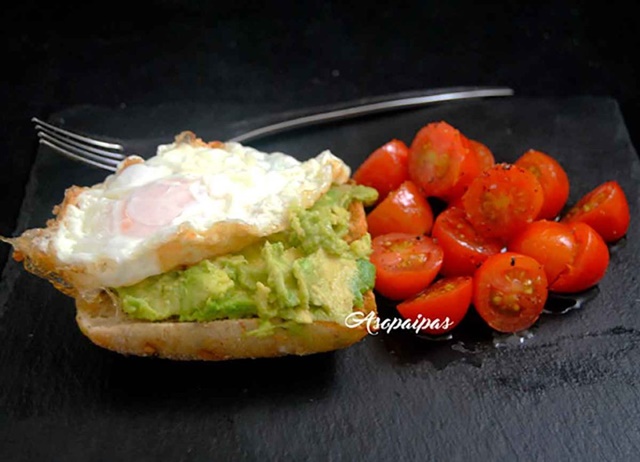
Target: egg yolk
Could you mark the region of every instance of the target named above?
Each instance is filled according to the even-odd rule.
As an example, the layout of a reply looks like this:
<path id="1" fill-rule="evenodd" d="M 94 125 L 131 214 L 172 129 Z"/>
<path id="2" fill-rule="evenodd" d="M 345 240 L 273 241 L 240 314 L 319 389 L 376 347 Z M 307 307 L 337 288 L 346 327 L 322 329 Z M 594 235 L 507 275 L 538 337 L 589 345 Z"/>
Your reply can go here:
<path id="1" fill-rule="evenodd" d="M 135 190 L 124 202 L 121 212 L 119 232 L 123 234 L 134 237 L 145 237 L 170 224 L 173 220 L 181 215 L 188 206 L 197 201 L 190 189 L 191 182 L 173 179 L 175 180 L 163 180 L 151 183 Z"/>

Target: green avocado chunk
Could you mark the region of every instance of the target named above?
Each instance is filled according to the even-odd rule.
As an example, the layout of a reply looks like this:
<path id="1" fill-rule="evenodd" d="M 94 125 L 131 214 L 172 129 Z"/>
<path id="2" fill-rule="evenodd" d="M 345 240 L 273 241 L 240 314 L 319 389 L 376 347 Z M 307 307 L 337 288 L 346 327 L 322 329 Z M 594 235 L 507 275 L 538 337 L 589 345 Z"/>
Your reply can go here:
<path id="1" fill-rule="evenodd" d="M 368 259 L 371 249 L 371 239 L 369 233 L 349 244 L 343 239 L 349 228 L 350 216 L 348 208 L 352 200 L 371 204 L 378 198 L 375 189 L 357 185 L 335 185 L 309 209 L 291 211 L 289 230 L 268 237 L 236 253 L 206 260 L 185 269 L 172 271 L 148 278 L 134 285 L 113 289 L 120 299 L 123 311 L 133 318 L 151 321 L 209 321 L 222 319 L 259 318 L 265 321 L 263 332 L 269 331 L 269 320 L 277 319 L 286 324 L 310 323 L 316 320 L 342 322 L 355 306 L 362 306 L 364 293 L 373 288 L 375 280 L 375 269 Z"/>

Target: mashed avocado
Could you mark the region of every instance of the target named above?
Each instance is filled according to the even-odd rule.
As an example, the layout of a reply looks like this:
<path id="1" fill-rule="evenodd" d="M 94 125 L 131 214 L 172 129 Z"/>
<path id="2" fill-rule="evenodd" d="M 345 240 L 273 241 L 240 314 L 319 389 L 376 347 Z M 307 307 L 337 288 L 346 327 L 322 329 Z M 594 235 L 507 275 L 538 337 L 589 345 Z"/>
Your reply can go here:
<path id="1" fill-rule="evenodd" d="M 248 247 L 237 253 L 203 261 L 184 270 L 170 272 L 148 278 L 136 285 L 114 289 L 121 299 L 122 309 L 131 317 L 152 321 L 170 320 L 191 321 L 205 321 L 257 317 L 265 321 L 260 331 L 268 332 L 272 326 L 269 320 L 276 318 L 292 325 L 322 320 L 341 322 L 352 310 L 353 306 L 362 306 L 364 293 L 373 288 L 375 277 L 375 269 L 368 259 L 371 249 L 370 235 L 366 235 L 348 244 L 344 239 L 349 229 L 350 217 L 348 206 L 354 199 L 370 205 L 378 196 L 374 189 L 353 185 L 340 185 L 333 187 L 309 209 L 292 211 L 290 228 Z"/>

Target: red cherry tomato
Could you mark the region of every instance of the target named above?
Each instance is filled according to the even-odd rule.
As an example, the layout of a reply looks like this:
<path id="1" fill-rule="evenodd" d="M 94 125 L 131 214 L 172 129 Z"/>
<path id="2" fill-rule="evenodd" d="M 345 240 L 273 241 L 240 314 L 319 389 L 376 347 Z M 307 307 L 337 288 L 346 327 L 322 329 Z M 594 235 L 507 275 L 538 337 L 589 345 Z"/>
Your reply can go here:
<path id="1" fill-rule="evenodd" d="M 432 236 L 442 248 L 444 256 L 441 274 L 445 276 L 472 276 L 477 268 L 491 255 L 499 253 L 504 245 L 498 240 L 484 237 L 478 234 L 468 221 L 465 212 L 460 208 L 450 206 L 437 216 L 432 231 Z"/>
<path id="2" fill-rule="evenodd" d="M 584 223 L 567 224 L 550 221 L 542 220 L 533 223 L 509 243 L 508 250 L 530 256 L 543 265 L 546 273 L 550 291 L 561 293 L 570 293 L 583 291 L 595 285 L 604 275 L 607 269 L 609 261 L 609 253 L 605 242 L 594 230 Z"/>
<path id="3" fill-rule="evenodd" d="M 404 233 L 393 233 L 375 237 L 372 241 L 373 250 L 370 259 L 376 268 L 376 277 L 375 288 L 378 293 L 392 300 L 406 299 L 414 296 L 430 285 L 437 275 L 442 264 L 443 255 L 442 250 L 432 239 L 426 236 L 412 235 Z"/>
<path id="4" fill-rule="evenodd" d="M 608 267 L 610 259 L 609 251 L 605 242 L 599 234 L 587 224 L 578 222 L 567 224 L 571 229 L 575 239 L 577 247 L 576 254 L 574 259 L 568 270 L 560 274 L 556 280 L 549 286 L 551 291 L 564 293 L 573 293 L 583 291 L 597 284 L 604 276 Z"/>
<path id="5" fill-rule="evenodd" d="M 495 165 L 495 158 L 491 150 L 484 144 L 476 140 L 469 139 L 470 147 L 476 154 L 480 164 L 481 172 Z"/>
<path id="6" fill-rule="evenodd" d="M 599 233 L 606 242 L 614 242 L 626 235 L 630 221 L 630 215 L 629 206 L 624 192 L 616 181 L 609 181 L 600 185 L 581 198 L 560 221 L 567 223 L 581 222 L 590 225 L 595 231 Z"/>
<path id="7" fill-rule="evenodd" d="M 530 257 L 512 252 L 506 252 L 489 257 L 477 271 L 474 277 L 474 288 L 473 303 L 477 312 L 490 327 L 500 332 L 512 333 L 526 329 L 533 325 L 537 320 L 542 312 L 548 296 L 547 281 L 544 269 L 537 261 Z"/>
<path id="8" fill-rule="evenodd" d="M 431 285 L 425 290 L 413 298 L 397 305 L 397 310 L 405 319 L 409 319 L 415 322 L 423 322 L 425 326 L 424 332 L 434 335 L 441 335 L 458 326 L 465 316 L 471 303 L 473 288 L 473 277 L 467 276 L 441 279 Z"/>
<path id="9" fill-rule="evenodd" d="M 535 150 L 529 150 L 516 161 L 515 165 L 525 169 L 534 174 L 538 180 L 542 188 L 544 199 L 542 207 L 537 218 L 542 219 L 551 219 L 555 218 L 566 204 L 569 194 L 569 179 L 564 169 L 558 161 L 545 153 Z"/>
<path id="10" fill-rule="evenodd" d="M 464 210 L 464 207 L 462 199 L 463 196 L 460 197 L 455 199 L 447 203 L 447 208 L 458 208 Z"/>
<path id="11" fill-rule="evenodd" d="M 470 148 L 468 139 L 452 126 L 445 122 L 435 122 L 426 125 L 418 131 L 410 146 L 408 164 L 409 176 L 423 191 L 427 197 L 436 197 L 447 201 L 451 201 L 463 194 L 469 184 L 480 172 L 480 164 L 478 158 Z"/>
<path id="12" fill-rule="evenodd" d="M 379 194 L 379 201 L 385 198 L 389 192 L 398 188 L 402 183 L 408 179 L 408 156 L 409 150 L 406 144 L 402 141 L 393 139 L 370 154 L 367 158 L 355 172 L 352 177 L 355 182 L 359 184 L 371 187 L 377 190 Z"/>
<path id="13" fill-rule="evenodd" d="M 410 181 L 405 181 L 399 188 L 389 193 L 386 198 L 375 207 L 367 216 L 368 230 L 372 237 L 393 232 L 405 233 L 418 235 L 427 234 L 431 231 L 434 219 L 431 207 L 416 185 Z"/>
<path id="14" fill-rule="evenodd" d="M 550 287 L 557 280 L 560 275 L 568 271 L 575 259 L 577 251 L 577 243 L 572 230 L 569 226 L 554 221 L 540 220 L 529 225 L 513 239 L 509 242 L 508 247 L 510 251 L 530 256 L 543 265 Z"/>
<path id="15" fill-rule="evenodd" d="M 486 170 L 473 180 L 467 191 L 462 198 L 464 209 L 471 224 L 480 234 L 487 237 L 508 240 L 523 229 L 537 217 L 542 206 L 544 198 L 540 184 L 532 173 L 512 164 L 500 163 Z"/>

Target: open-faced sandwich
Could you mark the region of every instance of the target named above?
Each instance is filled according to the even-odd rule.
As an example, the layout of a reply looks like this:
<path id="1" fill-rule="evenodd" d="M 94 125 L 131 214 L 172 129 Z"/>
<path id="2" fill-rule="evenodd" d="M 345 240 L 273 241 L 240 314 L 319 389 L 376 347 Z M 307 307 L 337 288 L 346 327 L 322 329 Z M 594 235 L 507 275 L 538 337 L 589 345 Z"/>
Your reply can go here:
<path id="1" fill-rule="evenodd" d="M 70 187 L 45 228 L 28 230 L 18 237 L 3 239 L 14 246 L 14 259 L 22 261 L 27 270 L 50 281 L 58 289 L 76 300 L 78 326 L 95 344 L 125 354 L 181 359 L 215 360 L 309 354 L 344 348 L 365 337 L 367 328 L 347 328 L 345 318 L 356 310 L 366 313 L 377 310 L 372 292 L 376 271 L 368 259 L 371 249 L 363 205 L 376 201 L 376 190 L 350 183 L 350 168 L 328 150 L 304 162 L 280 153 L 266 154 L 237 143 L 204 142 L 190 132 L 183 132 L 171 144 L 159 146 L 157 155 L 145 161 L 135 155 L 123 161 L 117 172 L 95 187 Z"/>

